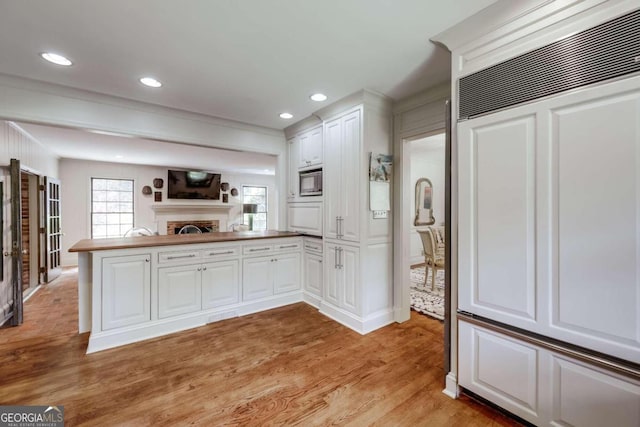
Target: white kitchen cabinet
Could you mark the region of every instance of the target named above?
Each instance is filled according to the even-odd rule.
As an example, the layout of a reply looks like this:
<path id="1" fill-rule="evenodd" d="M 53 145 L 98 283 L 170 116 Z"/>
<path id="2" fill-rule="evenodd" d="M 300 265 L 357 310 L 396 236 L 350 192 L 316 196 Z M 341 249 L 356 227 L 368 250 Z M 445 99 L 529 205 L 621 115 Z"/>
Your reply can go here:
<path id="1" fill-rule="evenodd" d="M 203 264 L 202 277 L 202 309 L 207 309 L 214 308 L 230 304 L 234 304 L 239 302 L 240 277 L 239 266 L 239 260 L 235 259 L 233 260 L 214 262 Z"/>
<path id="2" fill-rule="evenodd" d="M 243 300 L 245 301 L 267 297 L 275 294 L 279 294 L 300 289 L 301 273 L 301 260 L 299 251 L 290 253 L 250 258 L 243 259 Z"/>
<path id="3" fill-rule="evenodd" d="M 299 175 L 298 171 L 300 159 L 300 141 L 298 137 L 294 137 L 288 140 L 288 173 L 287 180 L 288 184 L 287 195 L 287 200 L 292 201 L 297 200 L 299 196 Z"/>
<path id="4" fill-rule="evenodd" d="M 321 255 L 309 252 L 305 253 L 305 264 L 304 268 L 305 282 L 305 291 L 306 291 L 320 298 L 323 296 L 323 260 Z"/>
<path id="5" fill-rule="evenodd" d="M 334 243 L 325 243 L 325 250 L 324 275 L 325 283 L 323 297 L 326 301 L 340 308 L 348 311 L 356 315 L 361 315 L 361 288 L 359 268 L 360 268 L 359 251 L 358 247 L 351 246 Z"/>
<path id="6" fill-rule="evenodd" d="M 640 361 L 640 323 L 628 320 L 640 318 L 640 284 L 638 280 L 640 235 L 632 232 L 640 222 L 639 162 L 637 155 L 640 149 L 640 80 L 636 77 L 568 93 L 458 123 L 459 183 L 459 247 L 458 300 L 460 309 L 539 334 L 631 361 Z M 600 211 L 604 205 L 611 219 L 604 228 Z"/>
<path id="7" fill-rule="evenodd" d="M 301 286 L 301 262 L 300 253 L 290 253 L 288 254 L 282 254 L 273 258 L 272 266 L 273 272 L 272 274 L 274 282 L 273 286 L 274 294 L 279 294 L 292 291 L 299 290 Z"/>
<path id="8" fill-rule="evenodd" d="M 589 364 L 571 357 L 502 333 L 460 320 L 459 325 L 459 382 L 464 388 L 487 398 L 520 417 L 536 425 L 572 426 L 597 426 L 609 425 L 634 427 L 640 425 L 640 382 L 594 365 Z"/>
<path id="9" fill-rule="evenodd" d="M 302 203 L 288 203 L 288 217 L 289 225 L 288 230 L 318 236 L 322 236 L 323 218 L 323 202 L 306 202 Z"/>
<path id="10" fill-rule="evenodd" d="M 160 319 L 183 314 L 195 312 L 201 310 L 202 306 L 201 292 L 202 284 L 202 270 L 203 266 L 200 264 L 186 265 L 171 267 L 158 268 L 158 316 Z"/>
<path id="11" fill-rule="evenodd" d="M 151 254 L 141 254 L 128 256 L 102 258 L 102 330 L 107 330 L 142 323 L 150 320 L 151 316 L 150 292 L 151 288 Z"/>
<path id="12" fill-rule="evenodd" d="M 272 257 L 268 257 L 247 258 L 243 260 L 242 299 L 244 301 L 257 299 L 273 295 L 273 284 Z"/>
<path id="13" fill-rule="evenodd" d="M 366 174 L 368 169 L 362 170 L 361 165 L 362 144 L 361 121 L 361 110 L 357 109 L 343 116 L 334 119 L 325 123 L 324 130 L 325 134 L 324 187 L 323 195 L 325 214 L 324 236 L 328 238 L 346 240 L 356 242 L 360 241 L 360 218 L 361 190 L 360 183 L 361 173 Z"/>
<path id="14" fill-rule="evenodd" d="M 322 126 L 320 126 L 303 133 L 299 135 L 299 158 L 298 167 L 303 169 L 308 168 L 318 167 L 322 166 L 323 160 L 323 130 Z"/>

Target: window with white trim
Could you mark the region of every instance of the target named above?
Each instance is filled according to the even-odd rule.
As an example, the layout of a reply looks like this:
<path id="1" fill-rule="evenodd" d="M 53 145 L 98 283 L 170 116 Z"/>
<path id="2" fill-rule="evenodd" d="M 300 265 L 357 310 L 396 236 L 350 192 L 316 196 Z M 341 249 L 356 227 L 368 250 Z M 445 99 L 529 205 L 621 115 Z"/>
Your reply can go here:
<path id="1" fill-rule="evenodd" d="M 267 230 L 267 213 L 268 209 L 267 198 L 267 186 L 243 186 L 243 204 L 257 204 L 257 213 L 254 214 L 243 214 L 243 224 L 249 224 L 249 216 L 253 215 L 253 230 Z"/>
<path id="2" fill-rule="evenodd" d="M 115 179 L 91 178 L 91 238 L 111 238 L 122 237 L 134 224 L 134 203 L 133 194 L 134 184 L 133 180 L 125 179 Z"/>

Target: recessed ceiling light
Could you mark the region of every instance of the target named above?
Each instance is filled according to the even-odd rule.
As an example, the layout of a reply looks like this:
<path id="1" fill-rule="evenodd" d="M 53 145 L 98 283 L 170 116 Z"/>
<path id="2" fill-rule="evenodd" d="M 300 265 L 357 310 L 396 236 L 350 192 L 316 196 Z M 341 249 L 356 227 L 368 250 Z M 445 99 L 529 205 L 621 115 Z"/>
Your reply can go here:
<path id="1" fill-rule="evenodd" d="M 115 158 L 118 159 L 122 159 L 125 157 L 122 155 L 116 155 Z"/>
<path id="2" fill-rule="evenodd" d="M 284 112 L 279 115 L 280 118 L 285 119 L 289 119 L 293 118 L 293 115 L 289 113 Z"/>
<path id="3" fill-rule="evenodd" d="M 317 102 L 321 102 L 326 100 L 327 98 L 327 96 L 321 93 L 316 93 L 312 95 L 311 94 L 310 99 Z"/>
<path id="4" fill-rule="evenodd" d="M 143 84 L 149 87 L 158 88 L 162 86 L 162 83 L 156 79 L 151 77 L 144 77 L 139 80 L 142 84 Z"/>
<path id="5" fill-rule="evenodd" d="M 49 62 L 53 63 L 57 65 L 66 66 L 70 66 L 72 65 L 72 61 L 71 61 L 67 58 L 61 55 L 55 53 L 49 52 L 45 52 L 40 54 L 41 57 Z"/>

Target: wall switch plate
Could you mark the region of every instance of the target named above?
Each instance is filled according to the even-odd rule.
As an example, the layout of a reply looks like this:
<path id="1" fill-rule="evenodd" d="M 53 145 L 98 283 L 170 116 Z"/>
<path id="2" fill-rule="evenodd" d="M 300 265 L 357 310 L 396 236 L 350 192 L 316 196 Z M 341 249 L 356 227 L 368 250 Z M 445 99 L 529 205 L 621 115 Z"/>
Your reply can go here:
<path id="1" fill-rule="evenodd" d="M 373 213 L 373 218 L 376 219 L 383 219 L 388 218 L 388 211 L 384 210 L 374 210 Z"/>

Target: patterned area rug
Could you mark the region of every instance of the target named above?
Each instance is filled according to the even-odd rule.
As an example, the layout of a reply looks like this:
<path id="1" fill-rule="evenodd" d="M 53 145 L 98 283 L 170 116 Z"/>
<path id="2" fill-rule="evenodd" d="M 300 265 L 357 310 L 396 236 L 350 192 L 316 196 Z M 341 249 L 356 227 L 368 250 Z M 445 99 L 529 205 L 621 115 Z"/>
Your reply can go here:
<path id="1" fill-rule="evenodd" d="M 424 280 L 425 272 L 425 266 L 411 268 L 410 278 L 411 282 L 410 289 L 410 293 L 411 309 L 416 311 L 441 320 L 444 320 L 444 270 L 438 270 L 436 277 L 436 284 L 435 289 L 431 292 L 431 281 L 432 269 L 429 269 L 426 285 Z"/>

